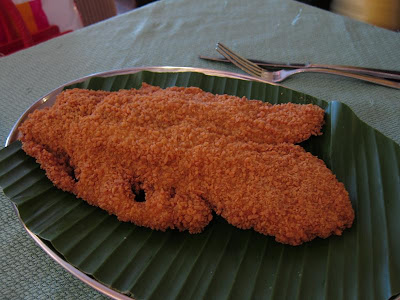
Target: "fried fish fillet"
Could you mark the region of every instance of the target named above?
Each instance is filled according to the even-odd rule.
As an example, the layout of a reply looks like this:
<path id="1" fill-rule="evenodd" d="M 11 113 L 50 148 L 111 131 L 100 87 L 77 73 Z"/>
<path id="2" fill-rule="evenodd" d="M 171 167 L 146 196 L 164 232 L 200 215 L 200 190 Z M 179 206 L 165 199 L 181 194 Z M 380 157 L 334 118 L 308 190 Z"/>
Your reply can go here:
<path id="1" fill-rule="evenodd" d="M 296 246 L 317 237 L 325 238 L 332 234 L 340 235 L 344 229 L 352 225 L 354 213 L 346 190 L 322 161 L 295 144 L 321 133 L 324 111 L 317 106 L 292 104 L 274 105 L 232 96 L 207 93 L 197 88 L 173 88 L 163 89 L 144 84 L 141 89 L 115 92 L 99 92 L 75 89 L 62 92 L 53 107 L 32 113 L 20 128 L 24 151 L 35 158 L 55 185 L 117 216 L 121 220 L 160 230 L 174 228 L 195 233 L 200 232 L 211 221 L 213 210 L 233 225 L 245 229 L 252 228 L 261 233 L 274 236 L 277 241 Z M 138 191 L 145 191 L 145 202 L 136 202 Z"/>

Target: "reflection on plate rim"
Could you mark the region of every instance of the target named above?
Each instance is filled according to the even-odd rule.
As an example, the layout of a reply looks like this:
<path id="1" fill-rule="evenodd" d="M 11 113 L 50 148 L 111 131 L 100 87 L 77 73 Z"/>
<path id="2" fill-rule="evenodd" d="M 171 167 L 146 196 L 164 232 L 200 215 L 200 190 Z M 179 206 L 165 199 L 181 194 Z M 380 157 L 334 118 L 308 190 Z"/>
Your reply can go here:
<path id="1" fill-rule="evenodd" d="M 47 101 L 52 100 L 67 86 L 84 81 L 93 77 L 108 77 L 120 75 L 125 75 L 137 73 L 141 71 L 148 71 L 161 73 L 180 72 L 194 72 L 201 73 L 206 75 L 254 81 L 258 81 L 274 85 L 278 85 L 273 83 L 247 75 L 211 69 L 187 67 L 179 67 L 161 66 L 159 67 L 141 67 L 115 70 L 91 74 L 67 83 L 55 89 L 39 99 L 26 110 L 15 123 L 6 140 L 5 147 L 17 140 L 18 134 L 18 127 L 27 117 L 30 113 L 39 108 L 44 107 Z M 15 204 L 12 202 L 13 207 L 20 221 L 27 232 L 31 237 L 39 246 L 46 253 L 55 261 L 70 273 L 85 283 L 101 293 L 113 299 L 124 300 L 133 299 L 125 295 L 109 288 L 79 270 L 70 264 L 50 248 L 36 235 L 28 229 L 20 217 L 19 212 Z"/>

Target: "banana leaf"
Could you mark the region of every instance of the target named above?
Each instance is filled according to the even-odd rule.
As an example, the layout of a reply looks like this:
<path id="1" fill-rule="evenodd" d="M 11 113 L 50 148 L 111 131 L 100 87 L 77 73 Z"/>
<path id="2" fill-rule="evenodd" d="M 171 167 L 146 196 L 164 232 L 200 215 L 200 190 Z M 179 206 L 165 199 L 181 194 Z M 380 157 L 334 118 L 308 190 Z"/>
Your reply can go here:
<path id="1" fill-rule="evenodd" d="M 400 292 L 400 146 L 360 120 L 349 107 L 339 102 L 327 102 L 283 87 L 235 79 L 211 76 L 193 72 L 177 73 L 158 73 L 143 71 L 138 73 L 108 77 L 95 77 L 66 88 L 78 87 L 99 90 L 115 90 L 140 87 L 142 82 L 162 87 L 177 86 L 197 86 L 212 93 L 235 95 L 275 103 L 313 103 L 326 109 L 326 121 L 322 136 L 313 137 L 301 144 L 308 151 L 322 159 L 348 190 L 356 216 L 354 225 L 340 236 L 319 239 L 294 247 L 275 242 L 273 237 L 264 236 L 251 230 L 240 230 L 230 225 L 217 215 L 202 233 L 194 235 L 173 230 L 160 232 L 118 221 L 114 216 L 54 187 L 36 162 L 22 151 L 20 142 L 16 142 L 0 151 L 0 185 L 5 193 L 17 207 L 21 219 L 30 230 L 53 247 L 66 261 L 108 287 L 138 299 L 348 299 L 387 299 Z"/>

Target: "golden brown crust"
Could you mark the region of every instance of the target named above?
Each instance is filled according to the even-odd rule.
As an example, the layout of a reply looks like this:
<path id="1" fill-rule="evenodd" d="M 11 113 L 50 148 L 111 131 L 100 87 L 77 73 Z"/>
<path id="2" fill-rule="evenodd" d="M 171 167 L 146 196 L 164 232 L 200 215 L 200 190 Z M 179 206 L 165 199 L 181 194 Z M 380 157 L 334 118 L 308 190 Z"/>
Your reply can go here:
<path id="1" fill-rule="evenodd" d="M 354 214 L 347 192 L 323 162 L 295 144 L 319 133 L 323 123 L 324 111 L 317 106 L 292 104 L 272 105 L 231 96 L 206 93 L 197 88 L 184 88 L 174 87 L 165 90 L 144 84 L 141 89 L 115 92 L 96 92 L 76 89 L 62 92 L 52 108 L 34 112 L 21 127 L 23 148 L 28 154 L 35 157 L 51 180 L 60 188 L 74 193 L 89 203 L 100 207 L 117 216 L 121 221 L 131 221 L 139 225 L 161 230 L 175 228 L 193 233 L 199 232 L 212 220 L 212 209 L 233 225 L 245 229 L 252 228 L 261 233 L 275 236 L 278 242 L 297 245 L 319 236 L 324 238 L 332 234 L 339 234 L 353 223 Z M 139 189 L 145 190 L 146 202 L 135 202 L 135 191 Z"/>

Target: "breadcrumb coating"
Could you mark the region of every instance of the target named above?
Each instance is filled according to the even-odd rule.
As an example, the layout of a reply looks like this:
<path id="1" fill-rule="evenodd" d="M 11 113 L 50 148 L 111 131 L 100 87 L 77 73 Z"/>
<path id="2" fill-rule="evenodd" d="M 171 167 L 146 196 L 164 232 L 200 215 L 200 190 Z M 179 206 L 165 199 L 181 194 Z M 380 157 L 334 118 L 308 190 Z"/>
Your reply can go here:
<path id="1" fill-rule="evenodd" d="M 225 218 L 230 224 L 243 229 L 251 228 L 263 234 L 273 236 L 281 243 L 297 245 L 318 237 L 325 238 L 333 234 L 340 235 L 345 228 L 351 227 L 354 217 L 354 213 L 347 191 L 322 161 L 295 144 L 307 139 L 312 135 L 320 135 L 325 111 L 316 106 L 291 104 L 273 105 L 254 100 L 225 95 L 214 95 L 193 87 L 189 88 L 174 87 L 163 89 L 143 83 L 142 88 L 115 92 L 94 91 L 75 89 L 62 92 L 52 107 L 33 112 L 20 127 L 24 151 L 37 159 L 48 176 L 57 187 L 75 194 L 89 203 L 116 215 L 118 219 L 159 230 L 175 229 L 198 233 L 211 221 L 213 211 Z M 145 202 L 137 196 L 144 191 Z"/>

